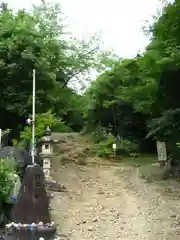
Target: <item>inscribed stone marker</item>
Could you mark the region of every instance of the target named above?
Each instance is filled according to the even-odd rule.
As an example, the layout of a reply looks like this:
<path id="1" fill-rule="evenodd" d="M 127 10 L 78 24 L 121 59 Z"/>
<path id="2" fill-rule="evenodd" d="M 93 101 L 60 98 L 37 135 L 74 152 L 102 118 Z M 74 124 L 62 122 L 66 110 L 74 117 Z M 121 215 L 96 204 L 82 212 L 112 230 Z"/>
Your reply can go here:
<path id="1" fill-rule="evenodd" d="M 33 223 L 31 222 L 37 223 L 41 221 L 44 223 L 48 223 L 50 222 L 49 201 L 46 191 L 44 181 L 44 175 L 42 170 L 40 166 L 38 165 L 31 165 L 26 168 L 26 170 L 23 183 L 19 192 L 17 202 L 14 207 L 12 211 L 12 221 L 18 223 Z"/>
<path id="2" fill-rule="evenodd" d="M 166 144 L 167 143 L 163 142 L 157 141 L 157 146 L 158 160 L 161 161 L 166 161 L 167 159 Z"/>

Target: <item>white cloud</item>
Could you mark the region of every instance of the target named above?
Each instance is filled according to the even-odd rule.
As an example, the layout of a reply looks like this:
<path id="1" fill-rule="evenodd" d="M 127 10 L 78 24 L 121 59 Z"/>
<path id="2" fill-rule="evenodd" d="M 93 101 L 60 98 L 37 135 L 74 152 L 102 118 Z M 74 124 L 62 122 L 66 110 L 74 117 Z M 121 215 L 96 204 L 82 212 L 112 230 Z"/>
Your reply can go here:
<path id="1" fill-rule="evenodd" d="M 140 50 L 144 49 L 148 42 L 148 39 L 143 35 L 142 28 L 146 20 L 152 20 L 152 15 L 154 15 L 159 4 L 159 0 L 153 0 L 149 1 L 141 0 L 105 0 L 62 0 L 62 6 L 64 11 L 68 17 L 68 25 L 71 31 L 77 36 L 81 36 L 89 34 L 92 32 L 100 31 L 102 32 L 105 48 L 112 48 L 122 57 L 131 57 L 135 55 Z"/>
<path id="2" fill-rule="evenodd" d="M 145 23 L 146 20 L 151 20 L 157 9 L 160 4 L 159 0 L 99 0 L 58 0 L 62 5 L 63 11 L 67 17 L 66 21 L 68 26 L 68 30 L 76 37 L 83 37 L 89 35 L 94 32 L 98 32 L 101 31 L 104 43 L 104 48 L 109 49 L 113 48 L 120 57 L 133 57 L 139 50 L 143 50 L 148 43 L 148 39 L 143 35 L 142 31 L 142 27 Z M 15 1 L 13 0 L 8 0 L 9 4 L 15 9 L 22 8 L 30 8 L 32 3 L 37 3 L 37 0 L 30 0 L 32 1 L 24 0 Z"/>

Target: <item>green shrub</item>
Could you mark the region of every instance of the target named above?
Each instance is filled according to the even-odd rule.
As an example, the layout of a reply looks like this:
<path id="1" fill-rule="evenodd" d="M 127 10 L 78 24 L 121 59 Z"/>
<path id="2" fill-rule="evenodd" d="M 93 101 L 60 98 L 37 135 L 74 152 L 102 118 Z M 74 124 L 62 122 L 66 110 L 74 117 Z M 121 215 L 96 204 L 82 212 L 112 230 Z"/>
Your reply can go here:
<path id="1" fill-rule="evenodd" d="M 12 163 L 8 160 L 4 158 L 1 158 L 0 161 L 0 202 L 6 202 L 7 198 L 8 199 L 11 192 L 13 188 L 14 183 L 11 181 L 9 176 L 14 173 L 15 173 L 14 167 Z"/>
<path id="2" fill-rule="evenodd" d="M 96 154 L 100 157 L 110 157 L 114 154 L 112 146 L 115 143 L 117 143 L 116 147 L 116 155 L 127 156 L 136 157 L 138 156 L 139 148 L 137 143 L 124 139 L 126 140 L 121 140 L 118 144 L 116 137 L 111 134 L 111 127 L 110 125 L 108 129 L 101 126 L 98 126 L 95 131 L 91 134 L 93 140 L 96 144 L 95 149 Z"/>
<path id="3" fill-rule="evenodd" d="M 96 152 L 97 156 L 101 157 L 105 156 L 103 157 L 107 157 L 112 156 L 113 152 L 112 146 L 115 141 L 116 140 L 114 136 L 110 135 L 112 136 L 110 136 L 105 140 L 98 143 L 97 142 L 95 149 L 96 147 Z"/>
<path id="4" fill-rule="evenodd" d="M 118 144 L 117 145 L 117 149 L 116 154 L 119 155 L 127 156 L 131 156 L 133 157 L 138 156 L 138 144 L 134 142 L 132 142 L 128 140 L 120 140 L 122 141 Z"/>
<path id="5" fill-rule="evenodd" d="M 99 143 L 102 141 L 106 141 L 104 140 L 106 139 L 110 136 L 107 135 L 109 135 L 107 129 L 101 126 L 98 126 L 95 131 L 92 131 L 91 134 L 92 137 L 94 142 Z"/>
<path id="6" fill-rule="evenodd" d="M 61 121 L 59 122 L 52 127 L 52 131 L 55 132 L 59 132 L 68 133 L 73 132 L 73 130 L 63 122 Z"/>
<path id="7" fill-rule="evenodd" d="M 36 128 L 35 135 L 36 139 L 38 139 L 43 136 L 45 130 L 48 125 L 51 128 L 56 125 L 61 123 L 61 120 L 58 120 L 54 114 L 50 111 L 47 111 L 49 112 L 38 114 L 36 114 L 36 119 L 35 124 Z M 30 141 L 32 137 L 32 127 L 30 126 L 26 126 L 22 132 L 20 134 L 20 144 L 18 145 L 24 146 L 26 142 Z M 15 144 L 17 144 L 16 141 Z"/>
<path id="8" fill-rule="evenodd" d="M 121 140 L 121 141 L 118 145 L 117 143 L 116 155 L 119 156 L 127 156 L 136 157 L 139 155 L 138 152 L 138 144 L 135 144 L 137 143 L 126 140 Z M 109 135 L 107 139 L 96 144 L 95 150 L 97 155 L 100 157 L 111 157 L 114 153 L 112 147 L 113 143 L 116 143 L 116 139 L 113 135 Z"/>
<path id="9" fill-rule="evenodd" d="M 16 139 L 12 139 L 12 141 L 11 141 L 13 146 L 18 146 L 18 140 Z"/>

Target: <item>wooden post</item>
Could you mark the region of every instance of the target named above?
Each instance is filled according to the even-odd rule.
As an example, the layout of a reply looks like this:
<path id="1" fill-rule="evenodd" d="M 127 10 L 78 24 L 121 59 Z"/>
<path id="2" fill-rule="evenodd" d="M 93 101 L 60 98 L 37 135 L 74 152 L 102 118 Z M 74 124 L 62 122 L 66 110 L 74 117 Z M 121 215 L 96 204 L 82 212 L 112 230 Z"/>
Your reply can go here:
<path id="1" fill-rule="evenodd" d="M 114 158 L 116 155 L 116 147 L 117 149 L 116 143 L 113 143 L 112 148 L 113 148 Z"/>

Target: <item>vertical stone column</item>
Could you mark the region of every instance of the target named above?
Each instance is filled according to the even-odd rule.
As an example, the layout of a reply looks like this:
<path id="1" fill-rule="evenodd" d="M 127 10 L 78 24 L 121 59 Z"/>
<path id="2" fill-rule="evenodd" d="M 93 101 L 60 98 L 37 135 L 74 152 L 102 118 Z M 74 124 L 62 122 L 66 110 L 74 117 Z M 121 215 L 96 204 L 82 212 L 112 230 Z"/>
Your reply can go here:
<path id="1" fill-rule="evenodd" d="M 51 179 L 50 173 L 51 167 L 51 159 L 53 155 L 53 141 L 51 135 L 51 131 L 49 127 L 48 127 L 45 132 L 44 136 L 40 139 L 38 145 L 39 143 L 40 150 L 39 154 L 42 160 L 42 165 L 45 179 Z"/>
<path id="2" fill-rule="evenodd" d="M 51 167 L 51 158 L 46 156 L 45 158 L 44 156 L 43 163 L 43 170 L 45 179 L 51 179 L 50 173 Z"/>
<path id="3" fill-rule="evenodd" d="M 158 141 L 156 142 L 157 148 L 158 160 L 161 166 L 164 166 L 166 161 L 167 161 L 167 156 L 166 143 L 164 142 Z"/>

